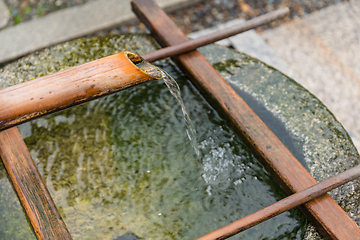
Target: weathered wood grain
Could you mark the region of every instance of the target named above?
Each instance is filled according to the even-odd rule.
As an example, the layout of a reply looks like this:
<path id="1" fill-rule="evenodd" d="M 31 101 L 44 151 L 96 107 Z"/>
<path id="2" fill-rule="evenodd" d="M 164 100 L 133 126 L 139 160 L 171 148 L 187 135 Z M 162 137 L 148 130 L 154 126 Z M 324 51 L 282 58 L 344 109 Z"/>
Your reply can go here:
<path id="1" fill-rule="evenodd" d="M 268 171 L 271 172 L 278 182 L 289 194 L 298 192 L 312 186 L 317 182 L 292 154 L 270 130 L 243 100 L 220 75 L 203 56 L 199 51 L 193 51 L 188 53 L 173 57 L 173 59 L 181 69 L 192 81 L 192 82 L 216 108 L 220 108 L 224 114 L 228 117 L 243 137 L 247 143 L 259 157 L 262 162 Z M 325 195 L 305 204 L 300 208 L 325 239 L 360 239 L 360 229 L 332 198 L 327 193 Z M 181 31 L 161 9 L 151 0 L 132 0 L 133 11 L 148 28 L 157 41 L 164 47 L 179 44 L 189 40 Z"/>
<path id="2" fill-rule="evenodd" d="M 41 176 L 17 128 L 16 127 L 0 132 L 0 155 L 10 179 L 20 201 L 37 238 L 37 239 L 52 240 L 70 240 L 72 238 L 56 207 L 48 190 L 45 185 Z"/>

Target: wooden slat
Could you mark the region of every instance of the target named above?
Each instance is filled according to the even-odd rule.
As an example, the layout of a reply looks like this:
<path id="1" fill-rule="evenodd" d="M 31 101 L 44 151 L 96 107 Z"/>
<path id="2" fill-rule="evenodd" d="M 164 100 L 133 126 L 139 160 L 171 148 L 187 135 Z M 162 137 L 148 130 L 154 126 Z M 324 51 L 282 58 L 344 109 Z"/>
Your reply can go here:
<path id="1" fill-rule="evenodd" d="M 48 190 L 45 185 L 41 176 L 17 128 L 16 127 L 0 132 L 0 154 L 13 186 L 31 224 L 37 238 L 38 239 L 51 240 L 55 239 L 60 240 L 70 240 L 72 238 L 55 205 Z"/>
<path id="2" fill-rule="evenodd" d="M 279 183 L 289 194 L 301 191 L 317 183 L 317 182 L 292 154 L 251 109 L 244 101 L 219 74 L 204 57 L 199 51 L 193 51 L 173 58 L 173 59 L 182 70 L 192 81 L 194 85 L 198 88 L 211 103 L 221 108 L 237 129 L 244 138 L 247 143 L 259 157 L 262 162 L 268 171 L 272 173 Z M 360 229 L 332 198 L 327 194 L 306 204 L 301 209 L 325 239 L 360 239 Z M 164 47 L 179 44 L 188 40 L 187 38 L 175 24 L 171 20 L 162 9 L 158 7 L 154 1 L 150 0 L 132 0 L 133 11 L 148 28 L 159 43 Z"/>

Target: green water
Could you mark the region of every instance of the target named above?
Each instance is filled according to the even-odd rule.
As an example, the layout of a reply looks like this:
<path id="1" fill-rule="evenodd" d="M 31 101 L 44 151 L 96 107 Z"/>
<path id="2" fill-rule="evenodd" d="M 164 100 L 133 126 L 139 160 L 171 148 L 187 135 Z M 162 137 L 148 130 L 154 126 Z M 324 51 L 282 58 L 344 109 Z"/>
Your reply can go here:
<path id="1" fill-rule="evenodd" d="M 201 162 L 197 160 L 197 155 L 188 138 L 181 107 L 162 81 L 155 81 L 24 124 L 20 130 L 37 165 L 74 239 L 114 239 L 129 232 L 144 239 L 193 239 L 264 207 L 284 197 L 284 192 L 264 169 L 222 116 L 213 108 L 206 101 L 170 61 L 164 60 L 156 63 L 178 81 L 184 103 L 195 128 L 199 148 L 202 153 Z M 342 150 L 342 157 L 349 161 L 357 156 L 346 133 L 321 103 L 286 77 L 246 56 L 220 47 L 210 46 L 207 56 L 232 85 L 253 104 L 258 106 L 257 111 L 294 153 L 312 171 L 318 160 L 325 157 L 329 148 Z M 150 39 L 142 35 L 122 35 L 113 37 L 92 38 L 66 43 L 25 58 L 5 67 L 0 73 L 0 88 L 17 83 L 124 50 L 134 51 L 142 54 L 154 50 L 156 46 Z M 0 167 L 1 194 L 0 203 L 0 239 L 34 239 L 16 198 L 8 182 L 4 169 Z M 274 218 L 236 236 L 231 239 L 303 239 L 307 223 L 302 214 L 295 209 Z M 308 132 L 301 122 L 309 122 L 319 107 L 323 119 L 330 123 L 327 130 L 322 124 L 323 136 L 316 136 L 316 125 Z M 263 89 L 274 83 L 282 101 L 276 101 L 272 92 Z M 297 101 L 292 98 L 286 99 L 285 95 L 297 91 L 301 99 L 307 97 L 308 101 Z M 254 82 L 261 74 L 265 76 L 260 87 Z M 324 142 L 329 144 L 317 150 L 317 156 L 309 148 L 321 147 Z M 242 80 L 235 85 L 235 77 Z M 289 102 L 295 104 L 293 108 L 289 108 Z M 337 139 L 333 136 L 332 131 L 337 133 Z"/>

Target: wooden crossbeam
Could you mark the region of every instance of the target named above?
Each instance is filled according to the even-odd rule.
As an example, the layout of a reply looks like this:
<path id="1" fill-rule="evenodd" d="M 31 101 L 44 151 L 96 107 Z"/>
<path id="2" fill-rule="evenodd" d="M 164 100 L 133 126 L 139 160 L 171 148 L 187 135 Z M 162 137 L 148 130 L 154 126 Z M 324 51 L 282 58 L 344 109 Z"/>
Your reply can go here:
<path id="1" fill-rule="evenodd" d="M 262 162 L 268 171 L 272 173 L 275 178 L 288 194 L 295 193 L 305 189 L 317 183 L 317 182 L 292 154 L 251 109 L 244 101 L 219 74 L 204 57 L 199 51 L 193 51 L 188 53 L 173 57 L 173 59 L 182 71 L 191 79 L 193 84 L 202 92 L 209 102 L 222 109 L 223 113 L 231 120 L 235 127 Z M 325 239 L 360 239 L 360 229 L 355 223 L 327 193 L 325 195 L 307 203 L 300 207 L 300 208 Z M 133 10 L 140 20 L 145 24 L 152 34 L 162 47 L 180 44 L 189 40 L 159 6 L 152 0 L 132 0 L 132 6 Z"/>
<path id="2" fill-rule="evenodd" d="M 36 236 L 40 240 L 71 240 L 72 238 L 54 203 L 52 198 L 23 140 L 17 128 L 16 127 L 0 132 L 0 155 L 13 186 L 21 203 Z"/>

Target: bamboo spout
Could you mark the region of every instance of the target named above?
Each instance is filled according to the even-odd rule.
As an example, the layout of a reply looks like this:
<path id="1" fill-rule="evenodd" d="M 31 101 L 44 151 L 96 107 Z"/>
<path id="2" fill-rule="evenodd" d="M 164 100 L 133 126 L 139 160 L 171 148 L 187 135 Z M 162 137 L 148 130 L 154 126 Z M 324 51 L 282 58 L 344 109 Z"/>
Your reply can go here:
<path id="1" fill-rule="evenodd" d="M 29 120 L 101 97 L 151 80 L 162 79 L 162 72 L 155 66 L 146 61 L 137 54 L 126 51 L 65 70 L 0 90 L 0 131 L 20 124 Z"/>

